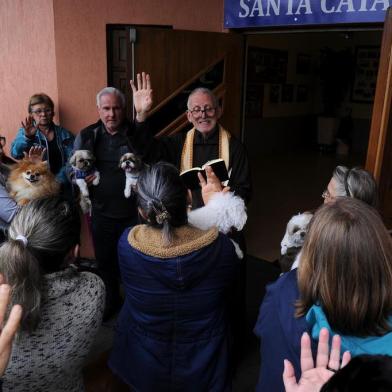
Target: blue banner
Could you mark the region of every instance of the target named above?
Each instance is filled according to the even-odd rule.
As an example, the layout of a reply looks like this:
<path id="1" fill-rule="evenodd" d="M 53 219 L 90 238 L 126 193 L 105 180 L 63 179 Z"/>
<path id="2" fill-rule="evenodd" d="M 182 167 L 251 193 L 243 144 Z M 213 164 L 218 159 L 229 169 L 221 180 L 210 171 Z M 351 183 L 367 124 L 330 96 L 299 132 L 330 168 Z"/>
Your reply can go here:
<path id="1" fill-rule="evenodd" d="M 366 23 L 383 22 L 387 8 L 392 4 L 392 0 L 225 0 L 224 24 L 225 28 L 242 28 L 272 26 L 305 25 L 320 25 L 344 23 Z"/>

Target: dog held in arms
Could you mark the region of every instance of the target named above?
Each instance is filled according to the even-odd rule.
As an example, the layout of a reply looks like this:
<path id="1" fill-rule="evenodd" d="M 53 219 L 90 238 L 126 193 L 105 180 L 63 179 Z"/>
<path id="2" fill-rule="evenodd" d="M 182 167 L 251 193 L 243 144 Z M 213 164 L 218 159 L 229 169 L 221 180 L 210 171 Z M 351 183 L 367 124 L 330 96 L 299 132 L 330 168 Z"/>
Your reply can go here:
<path id="1" fill-rule="evenodd" d="M 88 150 L 76 150 L 70 159 L 70 163 L 73 169 L 75 181 L 80 191 L 80 206 L 83 213 L 90 213 L 91 209 L 91 199 L 90 201 L 88 186 L 85 180 L 86 177 L 94 174 L 95 178 L 92 183 L 95 186 L 99 184 L 100 179 L 100 175 L 94 166 L 95 158 L 92 152 Z"/>
<path id="2" fill-rule="evenodd" d="M 59 193 L 60 189 L 60 184 L 56 181 L 55 177 L 51 172 L 46 161 L 39 162 L 24 158 L 12 167 L 7 182 L 7 187 L 12 198 L 14 198 L 18 205 L 25 205 L 32 200 L 55 195 Z"/>
<path id="3" fill-rule="evenodd" d="M 133 190 L 135 189 L 139 175 L 144 166 L 143 162 L 138 156 L 133 153 L 125 153 L 120 159 L 119 167 L 125 172 L 126 178 L 126 184 L 124 190 L 124 196 L 128 199 L 131 195 Z"/>
<path id="4" fill-rule="evenodd" d="M 287 225 L 285 234 L 281 242 L 281 257 L 279 262 L 282 272 L 286 272 L 293 268 L 295 268 L 293 264 L 298 262 L 297 257 L 301 250 L 303 245 L 310 221 L 313 216 L 313 214 L 309 212 L 304 212 L 293 216 L 290 220 Z"/>

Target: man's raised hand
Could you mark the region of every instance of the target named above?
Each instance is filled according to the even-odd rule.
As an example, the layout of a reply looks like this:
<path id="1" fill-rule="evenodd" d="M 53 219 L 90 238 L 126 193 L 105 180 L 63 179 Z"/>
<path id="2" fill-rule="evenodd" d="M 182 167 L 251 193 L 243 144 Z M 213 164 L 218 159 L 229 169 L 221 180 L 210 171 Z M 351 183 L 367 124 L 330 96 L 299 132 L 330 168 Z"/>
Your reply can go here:
<path id="1" fill-rule="evenodd" d="M 151 86 L 150 75 L 143 72 L 140 75 L 138 72 L 136 81 L 138 86 L 135 86 L 133 79 L 130 82 L 133 94 L 133 103 L 135 108 L 136 114 L 136 120 L 139 122 L 144 122 L 147 116 L 147 112 L 151 109 L 153 102 L 153 92 Z"/>

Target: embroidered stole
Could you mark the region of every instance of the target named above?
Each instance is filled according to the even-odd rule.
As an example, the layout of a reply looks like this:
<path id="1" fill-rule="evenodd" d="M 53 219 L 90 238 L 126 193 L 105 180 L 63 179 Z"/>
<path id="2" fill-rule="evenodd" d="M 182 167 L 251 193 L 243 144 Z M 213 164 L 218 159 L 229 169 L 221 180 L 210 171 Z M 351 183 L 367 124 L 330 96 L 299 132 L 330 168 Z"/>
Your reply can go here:
<path id="1" fill-rule="evenodd" d="M 193 166 L 193 153 L 194 137 L 196 130 L 194 128 L 187 132 L 187 133 L 183 148 L 182 150 L 180 172 L 191 169 Z M 229 173 L 229 143 L 231 134 L 221 126 L 219 125 L 219 158 L 223 159 L 225 163 L 227 169 Z"/>

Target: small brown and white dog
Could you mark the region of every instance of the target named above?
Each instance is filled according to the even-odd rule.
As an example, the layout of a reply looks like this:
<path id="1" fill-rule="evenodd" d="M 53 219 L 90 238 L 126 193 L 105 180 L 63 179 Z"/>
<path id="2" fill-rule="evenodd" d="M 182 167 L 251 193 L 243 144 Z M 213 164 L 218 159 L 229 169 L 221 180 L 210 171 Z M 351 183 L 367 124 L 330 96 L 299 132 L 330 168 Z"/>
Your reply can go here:
<path id="1" fill-rule="evenodd" d="M 94 187 L 98 185 L 100 180 L 100 173 L 96 169 L 94 165 L 95 161 L 95 158 L 92 152 L 88 150 L 76 150 L 70 159 L 70 163 L 73 169 L 75 181 L 80 191 L 80 206 L 84 214 L 91 212 L 91 199 L 90 201 L 88 186 L 85 180 L 86 177 L 90 175 L 95 175 L 95 178 L 93 182 Z"/>
<path id="2" fill-rule="evenodd" d="M 135 189 L 139 175 L 144 166 L 144 165 L 140 157 L 139 157 L 133 153 L 125 153 L 120 159 L 119 167 L 124 170 L 126 177 L 126 183 L 124 191 L 124 196 L 128 199 L 131 195 L 133 190 Z"/>
<path id="3" fill-rule="evenodd" d="M 14 198 L 18 205 L 25 205 L 32 200 L 45 197 L 57 195 L 60 190 L 60 184 L 56 181 L 55 177 L 51 172 L 46 161 L 40 162 L 34 162 L 28 159 L 23 159 L 13 166 L 10 172 L 7 182 L 7 186 L 11 197 Z"/>

